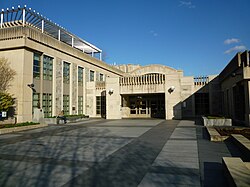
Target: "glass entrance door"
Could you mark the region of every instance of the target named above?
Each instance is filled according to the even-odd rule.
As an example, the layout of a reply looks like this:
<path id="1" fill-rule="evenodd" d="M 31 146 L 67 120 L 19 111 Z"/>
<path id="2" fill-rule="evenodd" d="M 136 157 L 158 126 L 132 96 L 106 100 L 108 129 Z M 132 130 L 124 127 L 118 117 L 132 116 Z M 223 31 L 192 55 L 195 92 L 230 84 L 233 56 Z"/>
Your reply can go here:
<path id="1" fill-rule="evenodd" d="M 165 95 L 163 94 L 146 94 L 148 95 L 129 96 L 129 103 L 130 113 L 130 117 L 146 117 L 151 118 L 149 117 L 156 118 L 165 118 Z"/>

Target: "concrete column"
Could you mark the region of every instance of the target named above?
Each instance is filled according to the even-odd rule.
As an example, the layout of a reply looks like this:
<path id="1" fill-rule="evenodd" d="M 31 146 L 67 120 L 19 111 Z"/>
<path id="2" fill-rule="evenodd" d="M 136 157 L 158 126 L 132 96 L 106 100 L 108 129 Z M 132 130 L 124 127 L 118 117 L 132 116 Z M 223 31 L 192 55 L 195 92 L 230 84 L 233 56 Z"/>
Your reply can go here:
<path id="1" fill-rule="evenodd" d="M 121 119 L 121 99 L 119 85 L 119 78 L 115 78 L 107 77 L 106 82 L 106 93 L 107 91 L 106 98 L 106 118 L 109 119 Z"/>
<path id="2" fill-rule="evenodd" d="M 56 116 L 57 115 L 56 112 L 56 101 L 57 103 L 56 98 L 56 78 L 57 74 L 56 71 L 57 73 L 56 68 L 56 60 L 58 59 L 54 58 L 53 61 L 53 70 L 52 85 L 52 116 Z"/>
<path id="3" fill-rule="evenodd" d="M 166 120 L 169 119 L 168 116 L 168 91 L 166 90 L 168 90 L 167 86 L 168 86 L 166 83 L 168 82 L 166 81 L 165 80 L 165 86 L 164 84 L 165 88 L 165 118 Z M 166 75 L 165 78 L 166 79 Z"/>
<path id="4" fill-rule="evenodd" d="M 61 37 L 61 32 L 59 28 L 58 33 L 58 39 L 60 42 L 61 38 L 60 35 Z"/>
<path id="5" fill-rule="evenodd" d="M 72 36 L 71 42 L 73 48 L 74 46 L 74 38 Z"/>
<path id="6" fill-rule="evenodd" d="M 83 71 L 83 113 L 86 114 L 86 102 L 87 104 L 86 99 L 87 99 L 86 90 L 85 88 L 87 87 L 86 78 L 86 68 L 84 68 Z"/>
<path id="7" fill-rule="evenodd" d="M 100 51 L 100 56 L 99 57 L 102 62 L 102 53 Z"/>
<path id="8" fill-rule="evenodd" d="M 5 14 L 1 13 L 1 20 L 0 25 L 1 29 L 3 25 L 3 15 Z"/>
<path id="9" fill-rule="evenodd" d="M 25 17 L 26 11 L 27 10 L 23 9 L 23 16 L 22 14 L 23 18 L 22 17 L 23 24 L 23 28 L 25 25 Z"/>
<path id="10" fill-rule="evenodd" d="M 244 86 L 245 94 L 245 124 L 246 126 L 250 126 L 250 81 L 246 81 L 248 82 L 245 82 Z"/>
<path id="11" fill-rule="evenodd" d="M 61 77 L 62 75 L 61 84 L 61 91 L 62 89 L 61 94 L 61 107 L 60 111 L 63 110 L 63 100 L 64 90 L 64 86 L 63 79 L 64 81 L 63 74 L 64 70 L 63 72 L 64 68 L 64 61 L 61 61 L 62 64 L 61 69 L 62 74 Z"/>
<path id="12" fill-rule="evenodd" d="M 70 64 L 70 78 L 69 85 L 70 83 L 69 88 L 69 114 L 72 115 L 72 108 L 73 104 L 72 106 L 73 100 L 73 64 Z"/>
<path id="13" fill-rule="evenodd" d="M 42 20 L 42 34 L 44 31 L 44 20 Z"/>

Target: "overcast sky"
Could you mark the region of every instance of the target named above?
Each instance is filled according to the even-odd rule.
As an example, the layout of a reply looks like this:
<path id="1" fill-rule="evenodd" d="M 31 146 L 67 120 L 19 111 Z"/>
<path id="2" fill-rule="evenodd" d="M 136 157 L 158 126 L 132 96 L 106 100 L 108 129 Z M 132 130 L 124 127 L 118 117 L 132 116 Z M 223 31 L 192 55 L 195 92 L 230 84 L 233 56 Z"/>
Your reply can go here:
<path id="1" fill-rule="evenodd" d="M 233 57 L 239 51 L 243 51 L 250 48 L 250 18 L 249 14 L 250 0 L 150 0 L 66 0 L 0 0 L 0 8 L 3 9 L 25 5 L 29 8 L 35 9 L 36 11 L 64 27 L 71 32 L 100 48 L 104 51 L 105 61 L 110 64 L 114 63 L 119 64 L 138 64 L 142 65 L 153 64 L 163 64 L 178 69 L 182 69 L 185 75 L 203 75 L 218 74 Z"/>

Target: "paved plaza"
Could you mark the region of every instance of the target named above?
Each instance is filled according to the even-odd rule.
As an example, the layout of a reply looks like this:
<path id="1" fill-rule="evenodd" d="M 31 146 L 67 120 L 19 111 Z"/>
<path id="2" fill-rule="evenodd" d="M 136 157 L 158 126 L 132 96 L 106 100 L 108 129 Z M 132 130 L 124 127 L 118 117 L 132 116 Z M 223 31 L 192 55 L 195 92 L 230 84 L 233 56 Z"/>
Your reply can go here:
<path id="1" fill-rule="evenodd" d="M 146 119 L 111 120 L 95 119 L 79 123 L 60 125 L 53 125 L 43 128 L 9 134 L 0 135 L 0 186 L 16 186 L 20 187 L 35 186 L 47 187 L 62 186 L 66 187 L 73 186 L 88 186 L 115 187 L 126 186 L 130 187 L 137 186 L 141 187 L 186 186 L 198 187 L 201 186 L 227 186 L 222 168 L 221 159 L 224 156 L 241 156 L 241 154 L 235 146 L 229 142 L 222 142 L 216 143 L 208 141 L 207 135 L 202 126 L 196 125 L 194 121 L 189 121 Z"/>

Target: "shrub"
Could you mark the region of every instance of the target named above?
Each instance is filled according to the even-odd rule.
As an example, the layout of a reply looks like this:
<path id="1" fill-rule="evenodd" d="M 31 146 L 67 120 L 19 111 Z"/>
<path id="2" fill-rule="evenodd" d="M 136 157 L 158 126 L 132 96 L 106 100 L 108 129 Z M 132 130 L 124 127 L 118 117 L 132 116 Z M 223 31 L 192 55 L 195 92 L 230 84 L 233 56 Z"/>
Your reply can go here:
<path id="1" fill-rule="evenodd" d="M 12 108 L 13 108 L 14 102 L 15 104 L 15 99 L 9 94 L 8 93 L 0 92 L 0 112 L 4 111 L 8 111 L 7 112 Z"/>

